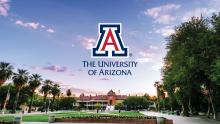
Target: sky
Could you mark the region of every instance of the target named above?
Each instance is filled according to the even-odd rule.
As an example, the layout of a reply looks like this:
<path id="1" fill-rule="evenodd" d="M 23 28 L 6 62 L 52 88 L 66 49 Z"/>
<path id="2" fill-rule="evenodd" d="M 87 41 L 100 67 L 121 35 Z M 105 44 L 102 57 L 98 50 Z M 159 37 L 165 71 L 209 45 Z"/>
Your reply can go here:
<path id="1" fill-rule="evenodd" d="M 102 94 L 107 92 L 112 89 L 119 94 L 123 94 L 140 95 L 146 93 L 151 95 L 155 95 L 156 91 L 153 85 L 155 81 L 160 81 L 162 77 L 161 72 L 161 68 L 163 65 L 163 59 L 166 54 L 166 45 L 168 36 L 174 33 L 174 27 L 179 25 L 183 22 L 188 21 L 192 16 L 203 17 L 211 16 L 212 14 L 220 11 L 220 0 L 0 0 L 0 61 L 10 62 L 15 68 L 15 73 L 18 68 L 29 70 L 30 74 L 37 73 L 42 75 L 43 79 L 49 79 L 60 84 L 63 91 L 70 88 L 75 95 L 83 92 L 87 94 Z M 132 76 L 88 76 L 87 69 L 83 67 L 82 61 L 95 61 L 91 57 L 91 48 L 94 47 L 99 36 L 98 31 L 98 23 L 122 23 L 122 30 L 121 35 L 126 46 L 128 46 L 132 56 L 127 59 L 129 61 L 138 61 L 138 66 L 132 69 Z"/>

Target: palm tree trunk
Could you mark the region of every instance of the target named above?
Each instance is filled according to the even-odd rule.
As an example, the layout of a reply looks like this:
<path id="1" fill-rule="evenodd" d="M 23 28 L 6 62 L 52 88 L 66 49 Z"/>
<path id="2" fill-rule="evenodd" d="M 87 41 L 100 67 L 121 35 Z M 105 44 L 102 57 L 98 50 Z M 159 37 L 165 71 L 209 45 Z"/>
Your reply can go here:
<path id="1" fill-rule="evenodd" d="M 191 104 L 191 95 L 189 98 L 188 108 L 190 113 L 193 114 L 193 112 Z"/>
<path id="2" fill-rule="evenodd" d="M 33 102 L 33 97 L 34 93 L 32 91 L 31 96 L 31 100 L 29 106 L 28 113 L 31 113 Z"/>
<path id="3" fill-rule="evenodd" d="M 19 88 L 16 94 L 15 101 L 14 101 L 12 113 L 16 113 L 17 104 L 18 102 L 20 92 L 20 88 Z"/>
<path id="4" fill-rule="evenodd" d="M 207 118 L 209 118 L 211 113 L 211 106 L 209 98 L 208 99 L 208 109 L 207 114 Z"/>
<path id="5" fill-rule="evenodd" d="M 183 110 L 183 116 L 189 117 L 189 111 L 188 106 L 184 101 L 182 106 Z"/>
<path id="6" fill-rule="evenodd" d="M 54 111 L 54 107 L 55 95 L 53 95 L 53 98 L 51 104 L 51 111 Z"/>
<path id="7" fill-rule="evenodd" d="M 44 97 L 44 109 L 42 109 L 46 111 L 44 112 L 48 111 L 45 109 L 47 108 L 46 101 L 47 94 L 45 94 Z"/>
<path id="8" fill-rule="evenodd" d="M 209 87 L 208 94 L 209 98 L 212 110 L 213 114 L 213 119 L 216 119 L 216 111 L 215 106 L 213 100 L 212 92 L 210 88 Z"/>
<path id="9" fill-rule="evenodd" d="M 157 111 L 160 111 L 160 102 L 159 104 L 160 101 L 159 96 L 160 98 L 159 94 L 159 90 L 157 86 Z"/>

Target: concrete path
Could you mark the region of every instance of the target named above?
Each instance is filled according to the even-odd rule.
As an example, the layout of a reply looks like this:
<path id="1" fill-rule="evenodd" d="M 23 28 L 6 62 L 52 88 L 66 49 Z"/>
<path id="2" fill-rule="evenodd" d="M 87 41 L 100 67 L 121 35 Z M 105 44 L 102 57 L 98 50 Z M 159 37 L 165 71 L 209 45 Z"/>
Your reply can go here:
<path id="1" fill-rule="evenodd" d="M 22 124 L 50 124 L 47 122 L 22 122 Z M 49 123 L 52 124 L 92 124 L 90 123 Z M 105 123 L 91 123 L 94 124 L 107 124 Z M 112 123 L 107 123 L 110 124 Z"/>
<path id="2" fill-rule="evenodd" d="M 175 124 L 220 124 L 220 121 L 216 121 L 211 119 L 199 117 L 185 117 L 173 115 L 164 114 L 155 112 L 144 111 L 143 113 L 142 111 L 143 114 L 151 116 L 164 117 L 168 119 L 172 119 L 174 123 Z"/>

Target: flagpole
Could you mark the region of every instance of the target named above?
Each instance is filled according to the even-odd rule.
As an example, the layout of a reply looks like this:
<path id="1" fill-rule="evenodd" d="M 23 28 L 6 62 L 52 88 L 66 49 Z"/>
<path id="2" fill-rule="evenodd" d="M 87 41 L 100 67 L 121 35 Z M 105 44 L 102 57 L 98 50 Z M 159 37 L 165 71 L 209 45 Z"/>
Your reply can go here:
<path id="1" fill-rule="evenodd" d="M 4 114 L 5 113 L 7 101 L 9 100 L 10 96 L 10 92 L 11 84 L 9 84 L 9 86 L 6 97 L 3 107 L 2 111 L 3 109 L 2 114 Z"/>

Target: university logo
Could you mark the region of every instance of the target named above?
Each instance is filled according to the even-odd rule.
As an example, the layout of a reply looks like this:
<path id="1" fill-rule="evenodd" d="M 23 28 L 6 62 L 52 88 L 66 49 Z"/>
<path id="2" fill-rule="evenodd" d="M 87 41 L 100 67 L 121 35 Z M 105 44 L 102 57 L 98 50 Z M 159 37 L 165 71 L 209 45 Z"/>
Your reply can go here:
<path id="1" fill-rule="evenodd" d="M 100 23 L 99 26 L 99 38 L 97 41 L 96 47 L 94 48 L 92 48 L 92 57 L 97 58 L 117 58 L 128 57 L 128 47 L 125 47 L 121 37 L 121 23 Z"/>

